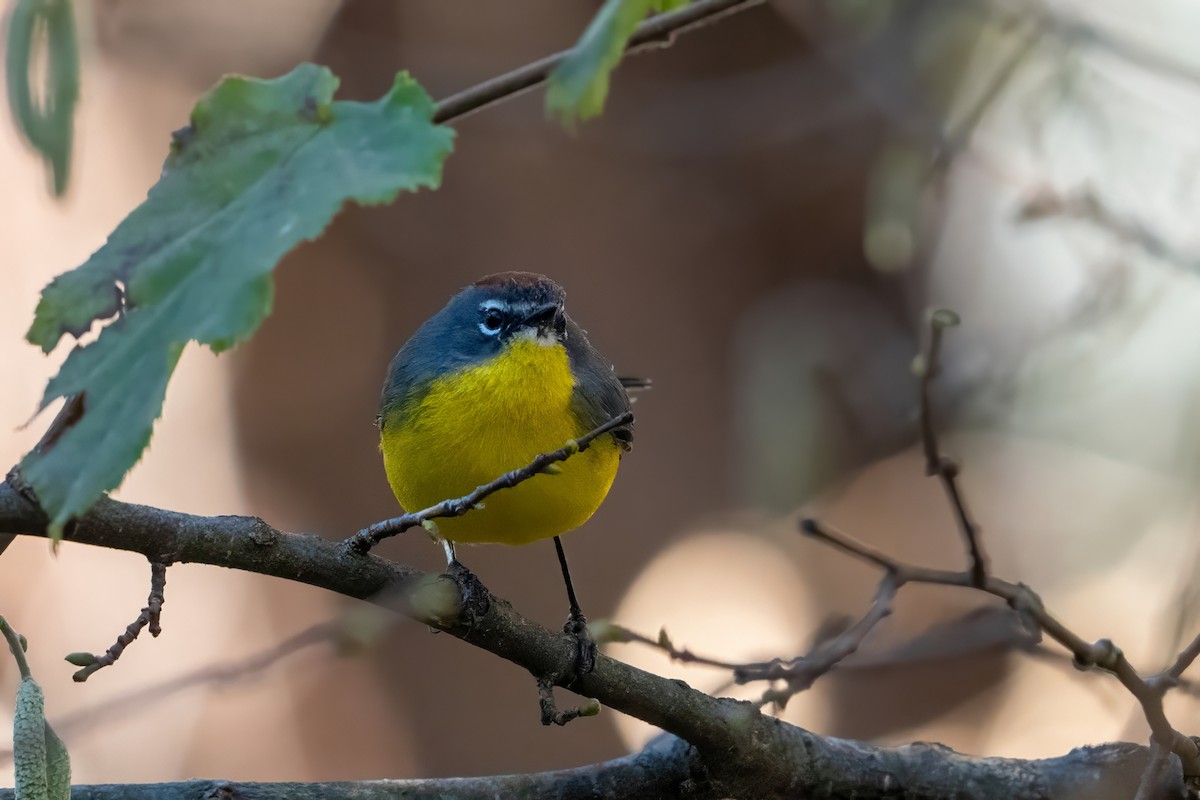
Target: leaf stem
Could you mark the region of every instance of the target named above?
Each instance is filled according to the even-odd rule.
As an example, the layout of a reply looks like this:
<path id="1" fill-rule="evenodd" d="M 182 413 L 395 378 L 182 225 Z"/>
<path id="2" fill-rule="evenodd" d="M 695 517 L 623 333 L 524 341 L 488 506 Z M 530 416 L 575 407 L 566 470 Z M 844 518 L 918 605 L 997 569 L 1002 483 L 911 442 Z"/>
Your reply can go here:
<path id="1" fill-rule="evenodd" d="M 15 659 L 22 678 L 32 678 L 30 669 L 27 661 L 22 643 L 21 638 L 2 616 L 0 616 L 0 631 L 6 640 Z"/>

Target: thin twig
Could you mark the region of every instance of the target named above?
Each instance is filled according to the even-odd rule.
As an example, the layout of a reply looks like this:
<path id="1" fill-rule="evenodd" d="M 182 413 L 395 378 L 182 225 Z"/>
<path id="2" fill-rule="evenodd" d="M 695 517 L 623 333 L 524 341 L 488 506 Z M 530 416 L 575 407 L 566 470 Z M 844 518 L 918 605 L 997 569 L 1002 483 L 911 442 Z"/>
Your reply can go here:
<path id="1" fill-rule="evenodd" d="M 719 668 L 733 671 L 739 669 L 742 665 L 699 655 L 685 647 L 677 647 L 667 634 L 665 627 L 661 629 L 658 638 L 653 638 L 611 622 L 601 621 L 593 624 L 592 632 L 598 644 L 613 643 L 637 643 L 646 645 L 664 652 L 674 661 L 682 663 L 691 663 Z"/>
<path id="2" fill-rule="evenodd" d="M 151 589 L 146 610 L 149 631 L 153 637 L 157 638 L 161 633 L 161 615 L 162 607 L 165 601 L 166 564 L 158 562 L 151 562 L 152 574 Z"/>
<path id="3" fill-rule="evenodd" d="M 1113 674 L 1138 701 L 1151 728 L 1154 739 L 1179 755 L 1185 766 L 1185 776 L 1196 775 L 1200 769 L 1200 750 L 1192 740 L 1175 730 L 1166 719 L 1162 703 L 1162 690 L 1141 677 L 1118 647 L 1110 639 L 1100 639 L 1091 644 L 1068 628 L 1046 610 L 1040 597 L 1026 585 L 1013 583 L 991 576 L 987 577 L 982 586 L 976 585 L 970 570 L 961 572 L 930 569 L 906 564 L 883 556 L 884 568 L 901 583 L 921 583 L 974 588 L 1005 600 L 1011 608 L 1032 620 L 1049 636 L 1071 652 L 1076 666 L 1081 669 L 1097 668 Z M 834 530 L 812 520 L 805 520 L 801 527 L 804 533 L 836 548 L 877 565 L 881 558 L 879 553 Z M 772 677 L 789 679 L 790 675 L 781 670 Z"/>
<path id="4" fill-rule="evenodd" d="M 1151 72 L 1196 85 L 1200 85 L 1200 70 L 1192 63 L 1175 57 L 1168 48 L 1142 44 L 1131 38 L 1123 37 L 1104 27 L 1096 25 L 1080 16 L 1065 13 L 1059 4 L 1040 3 L 1036 4 L 1014 3 L 1004 0 L 986 0 L 986 4 L 1000 20 L 1015 23 L 1023 23 L 1032 20 L 1046 31 L 1067 44 L 1099 50 Z"/>
<path id="5" fill-rule="evenodd" d="M 579 717 L 595 716 L 599 712 L 600 708 L 598 701 L 591 699 L 584 707 L 573 707 L 563 711 L 558 711 L 553 693 L 555 684 L 553 679 L 541 676 L 537 681 L 542 725 L 547 726 L 552 724 L 562 726 Z"/>
<path id="6" fill-rule="evenodd" d="M 781 706 L 792 696 L 811 687 L 815 681 L 857 650 L 870 632 L 884 619 L 892 613 L 893 602 L 898 591 L 904 584 L 903 575 L 893 570 L 888 570 L 878 585 L 872 605 L 862 617 L 840 634 L 816 645 L 807 655 L 785 662 L 779 660 L 740 667 L 735 672 L 735 678 L 739 684 L 760 680 L 786 680 L 787 691 L 773 690 L 768 692 L 767 699 Z"/>
<path id="7" fill-rule="evenodd" d="M 507 473 L 459 498 L 445 500 L 425 509 L 378 522 L 362 530 L 345 540 L 344 546 L 357 553 L 366 553 L 383 539 L 394 536 L 432 519 L 461 516 L 474 508 L 490 495 L 500 490 L 513 487 L 547 470 L 552 465 L 587 449 L 596 438 L 633 421 L 633 412 L 626 412 L 613 418 L 577 439 L 571 440 L 558 450 L 538 455 L 526 466 Z"/>
<path id="8" fill-rule="evenodd" d="M 957 481 L 958 465 L 940 454 L 932 412 L 931 384 L 938 372 L 943 330 L 958 323 L 957 315 L 947 311 L 935 311 L 930 317 L 929 342 L 917 369 L 920 379 L 921 436 L 928 474 L 938 476 L 958 520 L 970 558 L 970 568 L 961 572 L 930 569 L 902 563 L 840 532 L 812 520 L 803 520 L 800 531 L 848 554 L 882 568 L 897 587 L 910 582 L 975 588 L 1003 599 L 1017 612 L 1035 623 L 1043 632 L 1070 651 L 1079 669 L 1097 668 L 1112 673 L 1139 703 L 1152 732 L 1153 741 L 1175 753 L 1183 763 L 1185 780 L 1200 776 L 1200 749 L 1195 741 L 1176 730 L 1167 719 L 1163 706 L 1164 693 L 1200 654 L 1200 636 L 1183 651 L 1170 669 L 1161 676 L 1144 679 L 1112 641 L 1102 638 L 1090 644 L 1046 611 L 1041 598 L 1025 584 L 1014 584 L 989 575 L 975 524 L 970 518 Z M 783 665 L 767 674 L 805 685 L 803 675 L 795 676 Z M 878 602 L 858 624 L 866 628 L 863 637 L 879 619 Z"/>
<path id="9" fill-rule="evenodd" d="M 445 123 L 465 117 L 499 102 L 519 95 L 544 83 L 550 74 L 573 50 L 564 50 L 493 78 L 440 101 L 432 118 L 435 123 Z M 630 38 L 625 53 L 630 55 L 671 45 L 675 35 L 697 29 L 726 16 L 763 4 L 766 0 L 699 0 L 677 10 L 652 17 L 640 24 Z"/>
<path id="10" fill-rule="evenodd" d="M 927 348 L 920 364 L 920 378 L 919 383 L 921 436 L 925 455 L 927 475 L 938 477 L 949 500 L 968 551 L 973 586 L 980 587 L 985 583 L 987 575 L 987 561 L 981 545 L 977 527 L 971 519 L 957 481 L 960 470 L 957 463 L 941 454 L 939 447 L 933 415 L 931 391 L 932 383 L 940 371 L 940 357 L 942 338 L 945 329 L 957 325 L 959 321 L 957 315 L 945 309 L 939 309 L 929 314 L 929 335 Z"/>
<path id="11" fill-rule="evenodd" d="M 143 629 L 148 626 L 151 634 L 156 637 L 161 633 L 160 619 L 162 606 L 165 600 L 166 564 L 162 562 L 151 561 L 151 587 L 147 604 L 141 611 L 138 616 L 117 638 L 116 642 L 102 655 L 97 656 L 84 653 L 75 653 L 68 657 L 69 662 L 81 665 L 80 669 L 73 674 L 73 681 L 84 682 L 97 671 L 113 664 L 120 658 L 127 646 L 135 640 Z"/>
<path id="12" fill-rule="evenodd" d="M 1200 634 L 1198 634 L 1180 654 L 1170 668 L 1164 673 L 1177 683 L 1183 674 L 1200 655 Z"/>
<path id="13" fill-rule="evenodd" d="M 1014 45 L 1005 61 L 997 68 L 977 100 L 959 123 L 943 134 L 933 154 L 929 169 L 930 174 L 944 174 L 956 156 L 966 149 L 979 125 L 1018 69 L 1046 33 L 1042 26 L 1034 24 L 1024 32 L 1020 41 Z"/>

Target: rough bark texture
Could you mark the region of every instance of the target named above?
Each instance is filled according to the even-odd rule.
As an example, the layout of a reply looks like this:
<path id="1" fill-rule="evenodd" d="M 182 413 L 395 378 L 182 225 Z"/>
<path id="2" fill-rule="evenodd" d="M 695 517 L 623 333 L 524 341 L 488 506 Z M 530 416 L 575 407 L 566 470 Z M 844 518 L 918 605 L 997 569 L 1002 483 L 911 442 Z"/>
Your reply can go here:
<path id="1" fill-rule="evenodd" d="M 295 580 L 396 609 L 588 697 L 653 724 L 682 739 L 658 744 L 630 758 L 558 773 L 447 781 L 375 782 L 306 785 L 197 782 L 152 786 L 78 787 L 74 798 L 216 798 L 330 797 L 521 796 L 552 785 L 548 797 L 625 797 L 998 798 L 1096 798 L 1132 798 L 1149 756 L 1147 748 L 1124 744 L 1078 749 L 1060 758 L 1030 761 L 965 756 L 939 745 L 915 744 L 893 749 L 819 736 L 761 713 L 750 703 L 710 697 L 677 680 L 669 680 L 601 655 L 593 672 L 572 682 L 564 677 L 574 657 L 575 640 L 527 620 L 498 598 L 470 626 L 431 618 L 415 593 L 434 576 L 315 536 L 280 532 L 258 518 L 230 516 L 203 517 L 104 499 L 68 529 L 65 541 L 136 552 L 157 563 L 203 563 Z M 0 484 L 0 533 L 45 535 L 46 516 L 6 483 Z M 1181 779 L 1174 773 L 1166 797 L 1183 797 Z"/>

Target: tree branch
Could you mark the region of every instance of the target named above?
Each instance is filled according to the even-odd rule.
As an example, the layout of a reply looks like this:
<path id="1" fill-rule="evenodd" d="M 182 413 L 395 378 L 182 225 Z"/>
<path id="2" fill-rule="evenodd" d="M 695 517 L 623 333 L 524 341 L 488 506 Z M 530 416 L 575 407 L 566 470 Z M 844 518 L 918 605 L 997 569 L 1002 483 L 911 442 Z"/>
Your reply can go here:
<path id="1" fill-rule="evenodd" d="M 610 800 L 633 797 L 681 797 L 681 787 L 703 775 L 693 749 L 674 737 L 664 736 L 653 741 L 642 751 L 622 758 L 583 767 L 530 774 L 430 779 L 267 783 L 208 780 L 136 785 L 89 785 L 72 787 L 71 800 L 195 800 L 199 798 L 242 798 L 257 800 L 472 800 L 524 797 L 552 797 L 562 800 Z M 14 800 L 13 790 L 0 789 L 0 800 Z"/>
<path id="2" fill-rule="evenodd" d="M 435 123 L 445 123 L 468 116 L 501 101 L 519 95 L 544 83 L 549 75 L 572 51 L 564 50 L 493 78 L 438 102 L 433 118 Z M 641 23 L 630 38 L 624 54 L 629 55 L 672 45 L 675 35 L 697 29 L 727 16 L 763 4 L 766 0 L 697 0 L 677 10 L 655 16 Z"/>
<path id="3" fill-rule="evenodd" d="M 1129 798 L 1148 759 L 1148 748 L 1131 745 L 1084 748 L 1057 759 L 1030 761 L 971 758 L 940 746 L 918 745 L 884 749 L 853 741 L 827 739 L 760 713 L 752 704 L 711 696 L 600 654 L 594 671 L 566 687 L 659 727 L 692 744 L 714 787 L 712 795 L 794 796 L 809 787 L 829 787 L 828 797 L 850 797 L 854 792 L 889 791 L 893 797 L 957 798 L 966 793 L 978 798 Z M 419 570 L 371 555 L 359 555 L 317 536 L 281 532 L 257 518 L 236 516 L 203 517 L 106 499 L 100 501 L 66 534 L 65 541 L 139 553 L 152 561 L 212 564 L 302 582 L 394 609 L 481 647 L 538 675 L 553 674 L 574 655 L 574 639 L 527 620 L 503 601 L 496 602 L 470 626 L 429 617 L 416 594 L 439 579 Z M 0 483 L 0 533 L 46 536 L 44 513 L 6 483 Z M 179 794 L 137 794 L 138 788 L 123 786 L 119 795 L 110 787 L 81 790 L 76 800 L 116 798 L 174 798 Z M 959 585 L 970 585 L 969 573 L 917 572 L 921 575 L 944 574 Z M 292 788 L 251 797 L 301 797 Z"/>

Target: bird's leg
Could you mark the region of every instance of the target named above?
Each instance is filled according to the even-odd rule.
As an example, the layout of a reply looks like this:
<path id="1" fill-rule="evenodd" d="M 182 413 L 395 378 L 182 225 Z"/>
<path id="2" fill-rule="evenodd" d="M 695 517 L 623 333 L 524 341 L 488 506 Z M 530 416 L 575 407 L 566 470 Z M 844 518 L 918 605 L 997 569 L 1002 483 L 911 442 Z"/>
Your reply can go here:
<path id="1" fill-rule="evenodd" d="M 447 559 L 447 575 L 454 580 L 459 590 L 463 606 L 463 613 L 472 627 L 476 620 L 486 612 L 490 606 L 490 594 L 486 588 L 473 573 L 458 560 L 453 542 L 439 536 L 438 539 L 442 545 Z"/>
<path id="2" fill-rule="evenodd" d="M 582 612 L 576 597 L 560 537 L 555 536 L 554 541 L 564 580 L 569 602 L 569 615 L 563 631 L 574 637 L 576 641 L 576 657 L 574 667 L 574 673 L 576 677 L 590 673 L 595 668 L 596 652 L 596 645 L 589 632 L 586 618 Z"/>

